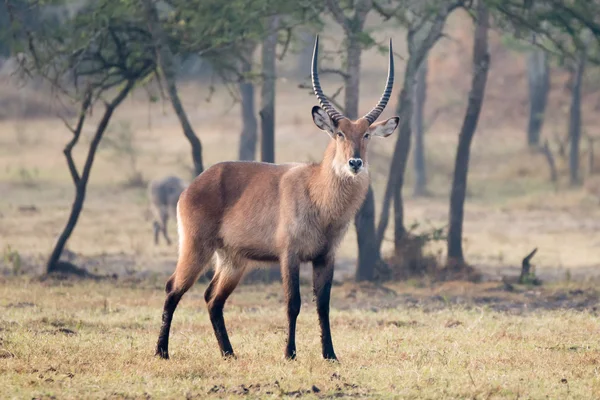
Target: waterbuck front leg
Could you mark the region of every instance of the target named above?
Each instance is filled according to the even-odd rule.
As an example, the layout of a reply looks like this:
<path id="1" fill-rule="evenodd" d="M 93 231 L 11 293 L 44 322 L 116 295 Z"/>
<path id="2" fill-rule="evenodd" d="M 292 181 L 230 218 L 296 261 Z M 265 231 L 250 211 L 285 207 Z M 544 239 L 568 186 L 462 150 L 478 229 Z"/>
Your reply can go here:
<path id="1" fill-rule="evenodd" d="M 321 331 L 322 353 L 324 359 L 337 361 L 332 342 L 329 317 L 330 299 L 331 286 L 333 281 L 334 265 L 334 258 L 333 254 L 326 254 L 316 258 L 313 262 L 313 280 L 314 294 L 316 298 L 317 309 Z"/>
<path id="2" fill-rule="evenodd" d="M 295 341 L 296 323 L 301 307 L 301 300 L 299 282 L 299 271 L 300 263 L 297 257 L 291 254 L 286 254 L 281 257 L 281 263 L 283 286 L 287 304 L 288 328 L 288 335 L 285 353 L 286 359 L 296 359 L 296 345 Z"/>

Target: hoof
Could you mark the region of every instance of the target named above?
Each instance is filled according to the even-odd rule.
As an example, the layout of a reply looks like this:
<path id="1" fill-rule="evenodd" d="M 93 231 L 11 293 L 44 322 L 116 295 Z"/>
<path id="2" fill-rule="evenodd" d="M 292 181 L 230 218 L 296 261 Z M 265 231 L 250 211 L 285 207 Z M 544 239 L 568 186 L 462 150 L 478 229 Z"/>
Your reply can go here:
<path id="1" fill-rule="evenodd" d="M 154 355 L 159 357 L 162 359 L 169 359 L 169 357 L 168 350 L 159 348 L 158 347 Z"/>

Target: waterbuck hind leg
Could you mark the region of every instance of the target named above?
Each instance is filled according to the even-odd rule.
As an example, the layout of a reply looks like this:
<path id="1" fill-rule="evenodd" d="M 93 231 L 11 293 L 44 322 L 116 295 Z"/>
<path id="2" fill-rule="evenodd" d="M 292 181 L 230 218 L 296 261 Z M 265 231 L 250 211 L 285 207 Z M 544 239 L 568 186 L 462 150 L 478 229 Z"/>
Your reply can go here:
<path id="1" fill-rule="evenodd" d="M 223 313 L 225 303 L 238 284 L 243 275 L 244 267 L 239 265 L 234 266 L 228 259 L 220 257 L 216 272 L 205 292 L 205 298 L 211 322 L 222 356 L 227 358 L 235 356 L 226 328 Z"/>
<path id="2" fill-rule="evenodd" d="M 168 214 L 167 210 L 163 210 L 161 214 L 161 231 L 165 240 L 168 246 L 169 245 L 170 246 L 172 242 L 168 235 L 168 233 L 167 226 L 169 217 Z"/>
<path id="3" fill-rule="evenodd" d="M 160 225 L 157 221 L 153 221 L 154 242 L 155 246 L 159 244 L 159 235 L 161 231 Z"/>
<path id="4" fill-rule="evenodd" d="M 296 257 L 292 255 L 281 256 L 281 264 L 283 287 L 287 304 L 288 328 L 288 336 L 285 351 L 285 357 L 291 360 L 296 358 L 296 345 L 295 338 L 297 318 L 300 312 L 301 304 L 301 300 L 299 282 L 299 268 L 300 264 Z"/>
<path id="5" fill-rule="evenodd" d="M 184 246 L 180 251 L 177 267 L 174 273 L 167 282 L 165 289 L 167 295 L 164 305 L 162 317 L 162 323 L 159 335 L 155 354 L 165 359 L 169 359 L 169 351 L 168 353 L 170 329 L 174 312 L 181 298 L 193 285 L 207 265 L 211 258 L 214 250 L 208 248 L 190 249 Z"/>
<path id="6" fill-rule="evenodd" d="M 176 308 L 183 295 L 182 292 L 173 290 L 173 282 L 175 275 L 173 275 L 166 284 L 165 290 L 167 294 L 163 309 L 162 318 L 162 323 L 157 344 L 155 355 L 156 355 L 164 359 L 169 359 L 168 349 L 170 329 L 173 315 Z"/>
<path id="7" fill-rule="evenodd" d="M 330 293 L 333 280 L 334 266 L 333 256 L 326 255 L 318 258 L 313 261 L 313 285 L 321 331 L 322 353 L 324 359 L 337 361 L 332 342 L 329 317 L 330 301 Z"/>
<path id="8" fill-rule="evenodd" d="M 168 246 L 169 244 L 169 247 L 172 243 L 172 242 L 168 235 L 166 226 L 164 226 L 162 231 L 163 233 L 163 235 Z"/>

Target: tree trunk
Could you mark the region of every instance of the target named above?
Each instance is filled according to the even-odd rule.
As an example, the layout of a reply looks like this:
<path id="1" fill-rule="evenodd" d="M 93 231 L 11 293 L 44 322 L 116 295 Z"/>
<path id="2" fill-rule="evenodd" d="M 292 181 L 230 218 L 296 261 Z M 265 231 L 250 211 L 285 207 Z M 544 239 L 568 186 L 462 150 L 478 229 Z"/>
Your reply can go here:
<path id="1" fill-rule="evenodd" d="M 369 187 L 365 200 L 359 211 L 355 217 L 355 224 L 357 236 L 358 254 L 356 273 L 356 281 L 372 281 L 374 278 L 374 273 L 377 263 L 380 259 L 380 255 L 377 246 L 375 232 L 375 202 L 374 195 L 371 185 Z"/>
<path id="2" fill-rule="evenodd" d="M 310 71 L 313 49 L 314 42 L 314 37 L 312 33 L 307 30 L 301 30 L 298 34 L 299 47 L 297 63 L 297 69 L 296 76 L 302 80 L 305 78 L 310 78 Z"/>
<path id="3" fill-rule="evenodd" d="M 349 119 L 354 120 L 358 118 L 358 113 L 360 90 L 360 79 L 361 57 L 362 51 L 359 40 L 358 35 L 352 34 L 347 37 L 348 42 L 346 52 L 346 72 L 347 76 L 345 80 L 344 97 L 344 115 Z"/>
<path id="4" fill-rule="evenodd" d="M 241 96 L 241 112 L 243 128 L 240 136 L 239 151 L 238 156 L 239 160 L 255 160 L 257 141 L 257 121 L 255 113 L 254 90 L 254 84 L 249 80 L 245 80 L 239 83 L 239 88 Z M 246 53 L 241 61 L 240 70 L 241 74 L 249 74 L 252 70 L 252 58 L 256 45 L 253 43 L 248 46 Z"/>
<path id="5" fill-rule="evenodd" d="M 400 255 L 400 251 L 398 250 L 402 248 L 402 241 L 405 236 L 406 232 L 403 222 L 403 200 L 400 191 L 396 191 L 393 198 L 394 214 L 394 247 L 396 255 Z"/>
<path id="6" fill-rule="evenodd" d="M 411 145 L 412 105 L 412 96 L 415 84 L 415 79 L 418 68 L 425 60 L 429 51 L 441 36 L 449 13 L 455 8 L 449 6 L 442 10 L 429 20 L 418 24 L 416 30 L 411 28 L 407 35 L 409 54 L 404 74 L 404 85 L 400 93 L 396 109 L 397 114 L 400 118 L 399 127 L 399 135 L 396 142 L 392 159 L 376 233 L 377 237 L 377 247 L 381 248 L 389 220 L 390 206 L 393 200 L 398 207 L 394 207 L 395 232 L 394 243 L 400 244 L 406 231 L 404 227 L 402 192 L 405 171 Z M 400 248 L 395 247 L 396 254 Z"/>
<path id="7" fill-rule="evenodd" d="M 182 104 L 179 97 L 176 82 L 176 67 L 174 61 L 174 57 L 166 41 L 165 34 L 160 23 L 158 13 L 153 0 L 144 0 L 144 5 L 147 18 L 149 31 L 153 39 L 158 62 L 162 71 L 162 74 L 172 106 L 181 124 L 183 131 L 191 146 L 195 174 L 199 176 L 203 171 L 202 146 L 200 141 L 193 129 Z"/>
<path id="8" fill-rule="evenodd" d="M 415 132 L 414 164 L 415 172 L 415 181 L 414 196 L 422 196 L 426 194 L 426 184 L 427 186 L 424 138 L 424 111 L 426 99 L 428 63 L 427 57 L 422 63 L 417 72 L 413 103 L 413 128 Z"/>
<path id="9" fill-rule="evenodd" d="M 570 154 L 569 161 L 570 183 L 573 186 L 579 185 L 581 182 L 579 171 L 579 159 L 581 128 L 581 89 L 583 76 L 585 71 L 586 55 L 583 50 L 579 55 L 576 64 L 573 69 L 571 100 L 569 122 Z"/>
<path id="10" fill-rule="evenodd" d="M 483 1 L 479 0 L 477 8 L 477 20 L 474 37 L 473 64 L 473 71 L 472 84 L 465 116 L 459 137 L 456 155 L 454 172 L 450 202 L 448 242 L 447 240 L 448 264 L 451 268 L 460 269 L 464 266 L 464 258 L 462 246 L 462 234 L 464 210 L 464 203 L 466 194 L 470 147 L 477 125 L 484 96 L 489 66 L 488 39 L 489 13 Z"/>
<path id="11" fill-rule="evenodd" d="M 529 147 L 538 147 L 540 144 L 540 135 L 544 119 L 544 115 L 546 107 L 550 83 L 550 72 L 547 54 L 544 50 L 537 49 L 529 53 L 527 60 L 530 108 L 527 137 Z"/>
<path id="12" fill-rule="evenodd" d="M 410 59 L 405 70 L 404 86 L 401 91 L 396 109 L 398 115 L 400 119 L 399 136 L 396 142 L 394 152 L 390 166 L 390 170 L 383 201 L 379 222 L 376 233 L 378 248 L 381 248 L 385 233 L 389 220 L 389 215 L 390 205 L 393 199 L 395 204 L 394 211 L 394 220 L 395 224 L 394 235 L 394 244 L 400 244 L 405 231 L 403 220 L 403 212 L 402 208 L 403 202 L 401 193 L 404 180 L 404 173 L 410 148 L 411 136 L 411 127 L 412 101 L 409 94 L 412 92 L 414 86 L 413 81 L 416 68 L 411 67 Z"/>
<path id="13" fill-rule="evenodd" d="M 59 259 L 77 223 L 85 201 L 87 186 L 95 157 L 98 147 L 115 109 L 119 106 L 134 86 L 134 81 L 129 81 L 126 86 L 122 88 L 116 97 L 106 106 L 104 114 L 97 127 L 89 147 L 83 170 L 80 177 L 77 171 L 71 153 L 72 149 L 77 142 L 83 128 L 84 116 L 90 106 L 91 102 L 86 99 L 87 106 L 82 107 L 82 114 L 80 117 L 80 122 L 74 132 L 74 139 L 65 147 L 64 152 L 75 186 L 75 196 L 67 222 L 57 240 L 46 265 L 46 273 L 51 273 L 59 271 Z"/>
<path id="14" fill-rule="evenodd" d="M 275 163 L 275 98 L 276 76 L 276 51 L 279 20 L 279 16 L 273 16 L 269 18 L 268 27 L 269 33 L 262 46 L 262 70 L 263 82 L 261 90 L 261 108 L 260 112 L 261 122 L 261 161 L 266 162 Z"/>
<path id="15" fill-rule="evenodd" d="M 371 185 L 369 185 L 367 195 L 361 207 L 355 217 L 355 225 L 357 236 L 358 256 L 356 272 L 356 281 L 371 280 L 374 278 L 374 270 L 377 263 L 381 258 L 379 248 L 375 239 L 375 204 L 373 191 Z M 354 120 L 358 118 L 359 95 L 361 56 L 362 50 L 360 44 L 358 35 L 354 34 L 350 34 L 347 38 L 348 43 L 347 47 L 346 70 L 344 110 L 347 118 Z"/>

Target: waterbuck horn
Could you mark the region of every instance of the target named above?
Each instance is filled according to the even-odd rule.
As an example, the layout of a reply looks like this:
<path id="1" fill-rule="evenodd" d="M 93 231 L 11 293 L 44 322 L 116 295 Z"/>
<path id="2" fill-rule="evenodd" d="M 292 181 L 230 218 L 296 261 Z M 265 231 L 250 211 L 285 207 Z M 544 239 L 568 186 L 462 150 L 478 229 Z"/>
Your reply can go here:
<path id="1" fill-rule="evenodd" d="M 363 118 L 367 120 L 369 124 L 373 124 L 377 119 L 383 111 L 387 104 L 390 98 L 392 91 L 394 80 L 394 66 L 392 45 L 392 41 L 390 38 L 389 45 L 389 59 L 388 74 L 386 86 L 382 96 L 379 101 L 377 105 L 367 114 Z"/>
<path id="2" fill-rule="evenodd" d="M 312 65 L 311 74 L 313 89 L 316 96 L 321 106 L 327 113 L 332 120 L 337 124 L 341 120 L 345 118 L 331 103 L 324 94 L 322 89 L 320 85 L 318 74 L 318 54 L 319 38 L 317 34 L 315 43 L 312 61 Z"/>

